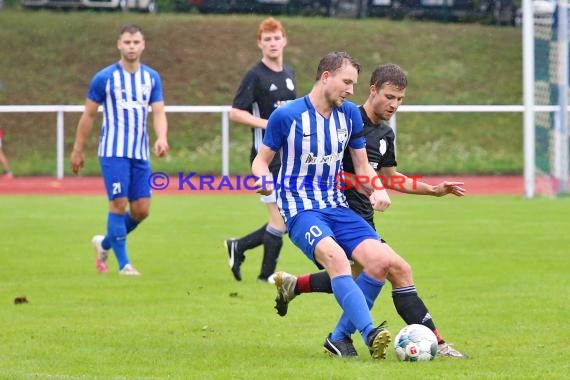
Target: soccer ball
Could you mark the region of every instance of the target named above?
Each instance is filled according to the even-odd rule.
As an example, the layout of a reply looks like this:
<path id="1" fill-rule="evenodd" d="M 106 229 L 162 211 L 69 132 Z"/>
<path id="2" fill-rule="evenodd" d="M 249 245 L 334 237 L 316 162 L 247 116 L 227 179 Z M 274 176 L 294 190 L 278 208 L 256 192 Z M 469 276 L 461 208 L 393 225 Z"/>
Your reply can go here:
<path id="1" fill-rule="evenodd" d="M 411 324 L 401 329 L 394 340 L 394 345 L 397 358 L 401 361 L 408 361 L 412 362 L 425 361 L 429 361 L 434 359 L 436 355 L 438 346 L 435 334 L 428 327 L 418 324 Z"/>

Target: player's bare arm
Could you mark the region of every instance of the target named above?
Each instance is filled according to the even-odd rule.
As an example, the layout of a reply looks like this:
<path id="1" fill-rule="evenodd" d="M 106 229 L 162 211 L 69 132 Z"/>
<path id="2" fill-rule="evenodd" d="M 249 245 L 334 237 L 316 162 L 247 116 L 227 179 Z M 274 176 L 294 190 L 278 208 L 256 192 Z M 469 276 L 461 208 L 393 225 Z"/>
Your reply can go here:
<path id="1" fill-rule="evenodd" d="M 164 157 L 168 154 L 169 148 L 167 137 L 168 125 L 163 101 L 159 101 L 161 102 L 156 102 L 151 105 L 153 118 L 153 124 L 155 132 L 157 137 L 156 141 L 154 145 L 154 152 L 157 157 Z"/>
<path id="2" fill-rule="evenodd" d="M 75 140 L 72 153 L 71 152 L 70 162 L 73 174 L 77 174 L 84 167 L 84 156 L 83 151 L 85 142 L 91 131 L 97 115 L 99 104 L 88 99 L 85 101 L 85 108 L 77 127 Z"/>
<path id="3" fill-rule="evenodd" d="M 231 121 L 240 124 L 247 126 L 265 129 L 267 125 L 267 120 L 253 115 L 250 112 L 236 108 L 231 108 L 229 116 Z"/>
<path id="4" fill-rule="evenodd" d="M 259 178 L 257 180 L 255 183 L 256 189 L 256 193 L 263 195 L 268 195 L 272 193 L 274 187 L 272 183 L 273 178 L 269 169 L 269 165 L 275 156 L 275 152 L 267 146 L 262 144 L 252 164 L 252 174 Z"/>
<path id="5" fill-rule="evenodd" d="M 369 164 L 367 154 L 365 148 L 357 149 L 349 148 L 349 150 L 354 166 L 356 176 L 364 176 L 370 180 L 363 185 L 359 185 L 356 190 L 368 196 L 373 208 L 377 211 L 384 211 L 390 206 L 391 201 L 385 189 L 375 189 L 372 185 L 373 178 L 376 177 L 376 173 Z"/>
<path id="6" fill-rule="evenodd" d="M 444 181 L 437 185 L 431 185 L 421 181 L 414 177 L 409 177 L 397 171 L 395 167 L 382 167 L 379 171 L 380 177 L 386 187 L 404 193 L 422 195 L 429 195 L 439 197 L 449 194 L 452 194 L 458 196 L 464 196 L 466 191 L 463 187 L 464 183 L 462 182 Z"/>

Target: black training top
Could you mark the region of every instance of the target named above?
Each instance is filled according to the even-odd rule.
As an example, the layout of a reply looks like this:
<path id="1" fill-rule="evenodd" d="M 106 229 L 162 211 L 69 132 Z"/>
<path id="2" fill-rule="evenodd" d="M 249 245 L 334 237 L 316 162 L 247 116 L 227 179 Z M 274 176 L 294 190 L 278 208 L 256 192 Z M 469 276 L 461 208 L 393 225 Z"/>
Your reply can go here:
<path id="1" fill-rule="evenodd" d="M 272 112 L 278 107 L 285 102 L 296 98 L 295 78 L 294 73 L 291 67 L 284 65 L 282 72 L 276 72 L 267 67 L 263 62 L 259 62 L 246 73 L 238 89 L 233 101 L 232 107 L 250 112 L 253 115 L 264 119 L 268 119 Z M 253 161 L 262 142 L 265 130 L 261 128 L 251 128 L 252 132 L 252 144 L 250 157 L 250 161 Z M 276 175 L 279 169 L 280 163 L 280 159 L 279 154 L 276 154 L 274 159 L 270 165 L 270 171 Z"/>
<path id="2" fill-rule="evenodd" d="M 366 140 L 366 149 L 369 163 L 377 173 L 383 167 L 388 167 L 397 166 L 395 155 L 395 148 L 394 144 L 395 136 L 394 132 L 388 124 L 382 121 L 378 124 L 374 124 L 368 117 L 362 106 L 359 107 L 364 123 L 363 135 Z M 352 209 L 374 226 L 373 221 L 374 211 L 368 197 L 358 192 L 353 188 L 345 190 L 346 198 L 351 209 Z M 346 149 L 343 159 L 343 167 L 344 171 L 354 174 L 354 166 L 349 151 Z"/>

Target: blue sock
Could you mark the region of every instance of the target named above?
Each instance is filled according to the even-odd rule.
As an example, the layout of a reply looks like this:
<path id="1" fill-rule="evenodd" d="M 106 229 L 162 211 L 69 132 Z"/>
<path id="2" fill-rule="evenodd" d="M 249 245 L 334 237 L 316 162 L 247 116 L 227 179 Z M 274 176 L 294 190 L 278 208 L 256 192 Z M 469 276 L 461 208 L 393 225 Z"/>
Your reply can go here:
<path id="1" fill-rule="evenodd" d="M 372 278 L 362 271 L 355 281 L 364 294 L 368 308 L 371 309 L 383 286 L 384 282 L 379 281 Z M 332 333 L 334 334 L 344 336 L 351 336 L 356 330 L 354 324 L 349 320 L 347 315 L 344 312 Z"/>
<path id="2" fill-rule="evenodd" d="M 137 227 L 140 222 L 132 217 L 129 212 L 128 212 L 124 214 L 124 220 L 126 228 L 126 233 L 128 234 L 129 233 Z M 107 250 L 111 249 L 111 243 L 108 237 L 106 235 L 101 244 L 103 249 Z"/>
<path id="3" fill-rule="evenodd" d="M 119 270 L 129 263 L 126 247 L 126 239 L 127 231 L 124 220 L 124 215 L 108 212 L 107 235 L 118 262 L 119 266 Z"/>
<path id="4" fill-rule="evenodd" d="M 126 212 L 124 215 L 124 220 L 126 228 L 127 234 L 128 234 L 132 231 L 139 225 L 140 221 L 137 220 L 133 218 L 129 212 Z"/>
<path id="5" fill-rule="evenodd" d="M 367 337 L 374 328 L 372 318 L 363 293 L 350 275 L 342 275 L 331 279 L 331 285 L 337 301 L 343 310 L 343 316 L 346 315 L 348 319 L 361 333 L 364 341 L 367 345 Z M 335 329 L 332 334 L 331 339 L 336 341 L 350 335 L 339 335 L 340 332 Z"/>

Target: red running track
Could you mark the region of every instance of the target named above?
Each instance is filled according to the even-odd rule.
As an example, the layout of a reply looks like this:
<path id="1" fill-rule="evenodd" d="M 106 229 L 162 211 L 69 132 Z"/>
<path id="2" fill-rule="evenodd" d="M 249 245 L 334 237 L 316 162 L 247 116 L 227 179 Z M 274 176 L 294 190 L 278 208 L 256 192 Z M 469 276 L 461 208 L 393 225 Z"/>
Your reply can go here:
<path id="1" fill-rule="evenodd" d="M 69 177 L 59 180 L 54 177 L 15 177 L 11 179 L 0 178 L 0 195 L 105 195 L 105 191 L 101 177 Z M 524 195 L 524 181 L 522 176 L 427 176 L 420 179 L 431 184 L 436 184 L 444 180 L 464 182 L 468 195 Z M 197 190 L 190 189 L 188 185 L 184 186 L 183 190 L 178 190 L 178 178 L 172 178 L 168 187 L 163 190 L 155 190 L 153 194 L 184 195 L 215 194 L 245 194 L 253 191 L 244 188 L 243 177 L 228 177 L 224 183 L 220 183 L 221 177 L 213 177 L 211 185 L 214 189 L 209 189 L 207 185 L 199 183 L 196 179 L 191 181 Z M 251 187 L 253 182 L 249 180 L 246 184 Z M 237 191 L 238 183 L 242 186 Z M 216 189 L 220 186 L 220 190 Z"/>

